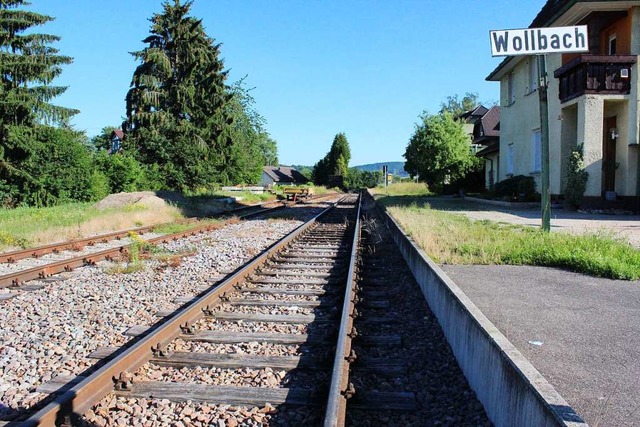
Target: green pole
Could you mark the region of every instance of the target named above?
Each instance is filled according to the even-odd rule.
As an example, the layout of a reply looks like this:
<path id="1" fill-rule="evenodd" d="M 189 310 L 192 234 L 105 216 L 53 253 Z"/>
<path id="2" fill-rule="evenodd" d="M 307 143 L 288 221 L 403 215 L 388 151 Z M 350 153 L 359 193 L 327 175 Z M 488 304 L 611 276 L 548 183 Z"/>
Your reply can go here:
<path id="1" fill-rule="evenodd" d="M 539 83 L 538 87 L 539 99 L 541 139 L 541 164 L 542 168 L 541 173 L 541 216 L 542 222 L 541 227 L 543 231 L 550 232 L 550 187 L 549 164 L 549 130 L 547 89 L 548 85 L 546 69 L 546 55 L 538 55 L 538 65 Z"/>

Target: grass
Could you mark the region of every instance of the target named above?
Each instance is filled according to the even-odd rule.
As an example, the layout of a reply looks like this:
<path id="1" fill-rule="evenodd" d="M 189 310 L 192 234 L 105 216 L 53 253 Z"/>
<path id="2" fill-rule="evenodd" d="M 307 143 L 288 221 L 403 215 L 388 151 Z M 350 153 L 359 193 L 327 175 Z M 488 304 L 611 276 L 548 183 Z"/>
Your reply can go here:
<path id="1" fill-rule="evenodd" d="M 310 186 L 314 195 L 323 195 L 331 193 L 338 193 L 343 192 L 339 189 L 337 188 L 328 188 L 324 186 Z"/>
<path id="2" fill-rule="evenodd" d="M 252 193 L 248 191 L 243 191 L 239 192 L 236 191 L 232 192 L 223 192 L 220 194 L 226 197 L 230 197 L 241 198 L 240 202 L 244 204 L 256 204 L 276 199 L 276 195 L 269 193 L 264 193 L 258 194 Z"/>
<path id="3" fill-rule="evenodd" d="M 594 276 L 616 279 L 633 280 L 640 280 L 640 252 L 621 240 L 603 233 L 588 235 L 575 235 L 563 233 L 546 233 L 538 229 L 511 225 L 487 221 L 472 221 L 463 215 L 434 209 L 424 199 L 416 198 L 381 197 L 380 201 L 416 242 L 435 262 L 445 264 L 502 264 L 558 267 Z"/>
<path id="4" fill-rule="evenodd" d="M 90 203 L 72 203 L 59 206 L 43 208 L 32 208 L 22 207 L 14 209 L 0 209 L 0 250 L 18 247 L 24 248 L 114 231 L 147 225 L 160 224 L 172 222 L 182 217 L 178 209 L 170 206 L 149 208 L 129 205 L 116 209 L 98 210 Z"/>
<path id="5" fill-rule="evenodd" d="M 143 240 L 136 232 L 129 232 L 129 236 L 131 242 L 125 255 L 125 262 L 117 264 L 105 270 L 106 273 L 111 275 L 124 274 L 129 274 L 145 270 L 147 267 L 145 260 L 157 260 L 156 271 L 161 271 L 169 267 L 174 268 L 180 266 L 184 257 L 193 255 L 197 253 L 196 249 L 191 247 L 175 252 L 171 252 L 156 245 Z"/>
<path id="6" fill-rule="evenodd" d="M 171 234 L 183 232 L 185 231 L 201 225 L 210 224 L 214 225 L 221 224 L 221 220 L 211 219 L 203 220 L 196 223 L 170 223 L 162 224 L 154 228 L 152 232 L 160 234 Z"/>
<path id="7" fill-rule="evenodd" d="M 426 196 L 431 194 L 426 183 L 402 182 L 397 183 L 393 183 L 387 186 L 386 194 L 390 196 Z M 385 193 L 385 189 L 382 185 L 370 190 L 373 194 L 384 195 Z"/>

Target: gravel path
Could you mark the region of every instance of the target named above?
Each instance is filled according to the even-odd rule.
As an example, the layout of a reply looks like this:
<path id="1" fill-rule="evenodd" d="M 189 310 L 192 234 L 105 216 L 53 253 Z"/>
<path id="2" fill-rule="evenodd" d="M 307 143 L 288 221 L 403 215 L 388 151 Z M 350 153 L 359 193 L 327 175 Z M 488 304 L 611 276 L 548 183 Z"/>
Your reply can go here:
<path id="1" fill-rule="evenodd" d="M 552 268 L 520 266 L 461 266 L 443 265 L 443 269 L 463 290 L 482 311 L 529 360 L 591 426 L 640 426 L 640 300 L 640 283 L 596 278 Z"/>
<path id="2" fill-rule="evenodd" d="M 102 263 L 96 268 L 87 267 L 76 270 L 69 280 L 46 284 L 41 290 L 21 293 L 12 299 L 0 302 L 0 420 L 11 420 L 25 410 L 41 401 L 46 396 L 34 391 L 37 386 L 58 375 L 78 375 L 95 362 L 85 357 L 99 347 L 123 345 L 129 338 L 121 334 L 133 325 L 150 325 L 158 321 L 154 315 L 157 311 L 178 308 L 172 301 L 178 297 L 197 294 L 202 286 L 211 285 L 210 278 L 235 268 L 301 224 L 302 220 L 317 214 L 321 208 L 306 206 L 285 211 L 288 219 L 253 220 L 232 225 L 209 233 L 163 245 L 165 249 L 177 253 L 196 250 L 196 254 L 184 258 L 179 266 L 173 268 L 153 260 L 147 261 L 144 271 L 128 274 L 104 274 L 110 263 Z"/>

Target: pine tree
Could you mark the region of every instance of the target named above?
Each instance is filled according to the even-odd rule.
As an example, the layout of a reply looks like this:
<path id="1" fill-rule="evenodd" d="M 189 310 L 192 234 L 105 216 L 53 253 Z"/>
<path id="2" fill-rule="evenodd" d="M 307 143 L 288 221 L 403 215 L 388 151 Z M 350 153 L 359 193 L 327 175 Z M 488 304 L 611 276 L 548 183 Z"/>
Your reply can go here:
<path id="1" fill-rule="evenodd" d="M 50 133 L 48 126 L 64 124 L 79 111 L 50 104 L 51 100 L 64 92 L 66 87 L 51 85 L 52 81 L 61 73 L 63 65 L 72 63 L 71 57 L 58 54 L 58 50 L 49 45 L 61 39 L 54 35 L 33 33 L 29 31 L 32 27 L 42 25 L 54 19 L 53 17 L 24 10 L 17 8 L 30 4 L 23 0 L 0 0 L 0 201 L 6 204 L 19 203 L 29 191 L 41 191 L 42 187 L 37 176 L 37 171 L 27 166 L 29 159 L 42 149 L 41 144 L 45 144 Z M 48 195 L 45 199 L 52 200 Z"/>
<path id="2" fill-rule="evenodd" d="M 232 154 L 232 140 L 230 126 L 234 121 L 225 107 L 232 97 L 224 84 L 227 74 L 220 58 L 219 45 L 205 33 L 201 20 L 188 16 L 192 1 L 181 4 L 180 0 L 175 0 L 172 4 L 168 1 L 163 2 L 163 12 L 151 17 L 150 35 L 142 42 L 149 46 L 132 54 L 141 63 L 134 72 L 130 89 L 126 97 L 127 117 L 123 127 L 125 134 L 125 148 L 133 151 L 143 163 L 161 165 L 164 176 L 165 185 L 169 188 L 186 190 L 213 182 L 228 182 L 228 177 L 225 168 Z"/>

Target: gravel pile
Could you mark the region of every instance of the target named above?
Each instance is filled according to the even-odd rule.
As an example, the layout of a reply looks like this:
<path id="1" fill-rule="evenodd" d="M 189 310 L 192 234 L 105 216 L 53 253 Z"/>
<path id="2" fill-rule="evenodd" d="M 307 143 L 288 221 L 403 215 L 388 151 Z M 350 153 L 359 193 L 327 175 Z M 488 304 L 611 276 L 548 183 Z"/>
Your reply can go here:
<path id="1" fill-rule="evenodd" d="M 222 331 L 245 333 L 275 333 L 298 334 L 304 334 L 308 333 L 306 325 L 296 324 L 289 324 L 269 322 L 229 322 L 222 320 L 209 320 L 203 327 L 198 325 L 200 330 L 205 329 L 205 330 Z"/>
<path id="2" fill-rule="evenodd" d="M 309 307 L 287 306 L 280 306 L 275 303 L 270 306 L 233 306 L 229 304 L 223 304 L 215 311 L 217 312 L 251 313 L 292 315 L 309 315 L 314 314 L 314 309 Z"/>
<path id="3" fill-rule="evenodd" d="M 156 260 L 146 261 L 145 270 L 128 274 L 105 274 L 112 264 L 101 262 L 97 268 L 82 268 L 75 271 L 73 277 L 65 281 L 46 284 L 41 290 L 21 293 L 14 298 L 0 302 L 0 420 L 11 420 L 46 397 L 34 391 L 36 387 L 58 375 L 78 375 L 96 362 L 85 357 L 99 347 L 122 345 L 131 338 L 121 334 L 134 325 L 150 325 L 158 321 L 154 315 L 158 310 L 178 308 L 172 302 L 175 298 L 199 293 L 203 286 L 211 286 L 210 278 L 235 268 L 301 224 L 301 220 L 317 214 L 319 209 L 306 208 L 287 210 L 287 220 L 253 220 L 236 224 L 198 236 L 163 245 L 164 250 L 181 253 L 196 250 L 195 255 L 185 257 L 176 268 L 169 267 Z"/>

